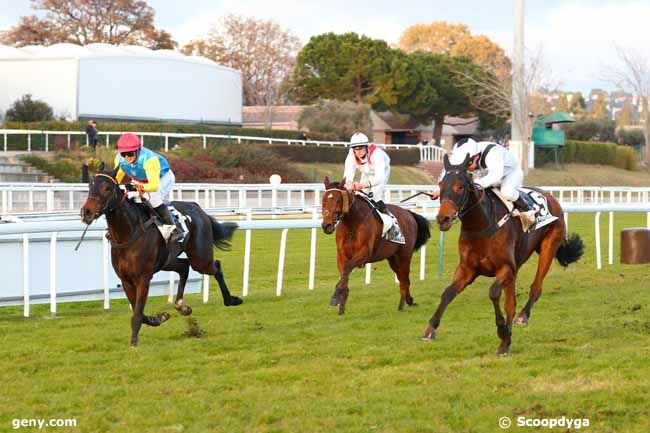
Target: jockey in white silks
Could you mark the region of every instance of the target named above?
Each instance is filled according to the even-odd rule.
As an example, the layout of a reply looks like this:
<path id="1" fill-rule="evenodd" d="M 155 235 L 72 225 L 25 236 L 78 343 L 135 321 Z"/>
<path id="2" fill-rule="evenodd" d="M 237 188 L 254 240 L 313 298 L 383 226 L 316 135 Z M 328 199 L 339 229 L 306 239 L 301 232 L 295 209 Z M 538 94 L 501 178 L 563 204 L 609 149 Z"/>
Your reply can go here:
<path id="1" fill-rule="evenodd" d="M 383 225 L 382 235 L 388 240 L 400 243 L 404 242 L 403 236 L 397 226 L 395 217 L 389 212 L 384 202 L 384 191 L 390 176 L 390 158 L 384 150 L 377 146 L 370 143 L 368 137 L 362 133 L 354 133 L 350 141 L 350 150 L 345 160 L 344 177 L 346 181 L 346 189 L 354 191 L 362 191 L 367 194 L 372 194 L 372 198 L 376 203 Z M 359 181 L 355 183 L 354 178 L 357 170 L 361 173 Z"/>
<path id="2" fill-rule="evenodd" d="M 470 161 L 468 169 L 475 173 L 473 181 L 483 188 L 498 187 L 501 196 L 512 203 L 519 213 L 524 230 L 528 231 L 529 227 L 536 223 L 536 211 L 534 204 L 526 194 L 521 194 L 517 189 L 523 186 L 524 173 L 517 158 L 507 149 L 499 144 L 487 141 L 476 142 L 471 138 L 459 145 L 455 145 L 449 158 L 449 162 L 454 165 L 460 165 L 469 154 Z M 439 187 L 436 187 L 432 194 L 434 199 L 440 195 Z M 445 176 L 444 170 L 440 179 Z"/>

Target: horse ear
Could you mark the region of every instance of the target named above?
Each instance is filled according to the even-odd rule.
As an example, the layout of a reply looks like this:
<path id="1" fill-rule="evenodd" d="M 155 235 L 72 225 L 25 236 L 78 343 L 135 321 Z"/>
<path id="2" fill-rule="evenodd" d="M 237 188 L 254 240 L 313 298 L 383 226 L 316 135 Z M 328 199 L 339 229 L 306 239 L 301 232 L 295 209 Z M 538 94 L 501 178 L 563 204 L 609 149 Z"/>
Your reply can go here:
<path id="1" fill-rule="evenodd" d="M 343 178 L 340 183 L 341 184 L 339 184 L 341 188 L 344 188 L 346 183 L 346 179 L 344 176 Z"/>
<path id="2" fill-rule="evenodd" d="M 445 171 L 449 171 L 451 168 L 451 164 L 449 160 L 448 154 L 445 154 L 443 159 Z"/>
<path id="3" fill-rule="evenodd" d="M 330 180 L 328 176 L 325 176 L 324 180 L 323 181 L 325 188 L 328 189 L 330 184 Z"/>
<path id="4" fill-rule="evenodd" d="M 105 169 L 105 164 L 103 161 L 99 164 L 98 171 L 104 171 Z"/>

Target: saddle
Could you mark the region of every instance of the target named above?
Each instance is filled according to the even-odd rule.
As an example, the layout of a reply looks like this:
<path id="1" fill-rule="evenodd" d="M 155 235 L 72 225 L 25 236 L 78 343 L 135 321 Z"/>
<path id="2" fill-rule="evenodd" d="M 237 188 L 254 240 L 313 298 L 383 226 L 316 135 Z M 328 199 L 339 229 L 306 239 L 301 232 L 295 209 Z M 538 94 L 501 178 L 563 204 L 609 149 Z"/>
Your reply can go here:
<path id="1" fill-rule="evenodd" d="M 535 211 L 535 222 L 529 229 L 529 231 L 534 231 L 545 226 L 558 219 L 558 217 L 552 215 L 546 197 L 541 193 L 539 191 L 527 188 L 518 188 L 519 193 L 526 195 L 533 204 Z M 497 223 L 497 227 L 501 227 L 510 217 L 519 215 L 519 211 L 515 209 L 513 203 L 506 199 L 502 196 L 498 187 L 487 189 L 486 193 L 491 192 L 504 204 L 508 211 Z"/>
<path id="2" fill-rule="evenodd" d="M 382 202 L 383 206 L 381 206 L 371 198 L 364 194 L 357 193 L 356 196 L 362 199 L 370 206 L 372 213 L 378 221 L 382 223 L 382 237 L 388 241 L 403 245 L 405 243 L 405 239 L 403 235 L 397 219 L 389 210 L 387 206 Z"/>

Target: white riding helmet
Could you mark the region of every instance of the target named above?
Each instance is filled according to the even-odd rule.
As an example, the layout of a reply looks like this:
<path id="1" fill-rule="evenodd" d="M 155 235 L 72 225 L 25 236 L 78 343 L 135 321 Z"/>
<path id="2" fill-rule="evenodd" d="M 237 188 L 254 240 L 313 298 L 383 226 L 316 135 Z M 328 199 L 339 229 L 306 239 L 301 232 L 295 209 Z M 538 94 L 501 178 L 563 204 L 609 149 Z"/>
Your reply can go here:
<path id="1" fill-rule="evenodd" d="M 350 141 L 350 145 L 349 145 L 351 148 L 363 146 L 368 146 L 369 144 L 369 140 L 368 138 L 365 134 L 361 133 L 356 133 L 354 134 L 353 134 Z"/>
<path id="2" fill-rule="evenodd" d="M 455 146 L 449 158 L 450 163 L 453 165 L 458 165 L 464 162 L 464 161 L 468 154 L 470 159 L 479 153 L 478 143 L 471 138 L 468 139 L 468 140 L 457 147 Z"/>

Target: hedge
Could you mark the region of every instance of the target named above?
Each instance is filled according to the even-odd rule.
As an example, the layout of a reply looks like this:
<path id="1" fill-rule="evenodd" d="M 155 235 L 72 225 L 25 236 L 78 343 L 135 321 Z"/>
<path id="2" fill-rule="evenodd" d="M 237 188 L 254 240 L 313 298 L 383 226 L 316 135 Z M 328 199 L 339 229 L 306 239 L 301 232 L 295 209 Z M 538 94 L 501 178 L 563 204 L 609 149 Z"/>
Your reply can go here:
<path id="1" fill-rule="evenodd" d="M 307 162 L 312 163 L 316 162 L 325 163 L 338 163 L 343 164 L 350 149 L 341 147 L 320 146 L 282 145 L 268 145 L 276 153 L 294 162 Z M 387 152 L 391 160 L 391 165 L 417 165 L 420 161 L 420 153 L 419 149 L 401 149 L 399 150 L 388 150 Z"/>
<path id="2" fill-rule="evenodd" d="M 609 165 L 628 170 L 638 170 L 638 158 L 632 147 L 617 145 L 613 143 L 601 142 L 583 141 L 567 140 L 562 155 L 562 161 L 565 163 L 575 163 L 594 164 Z"/>

